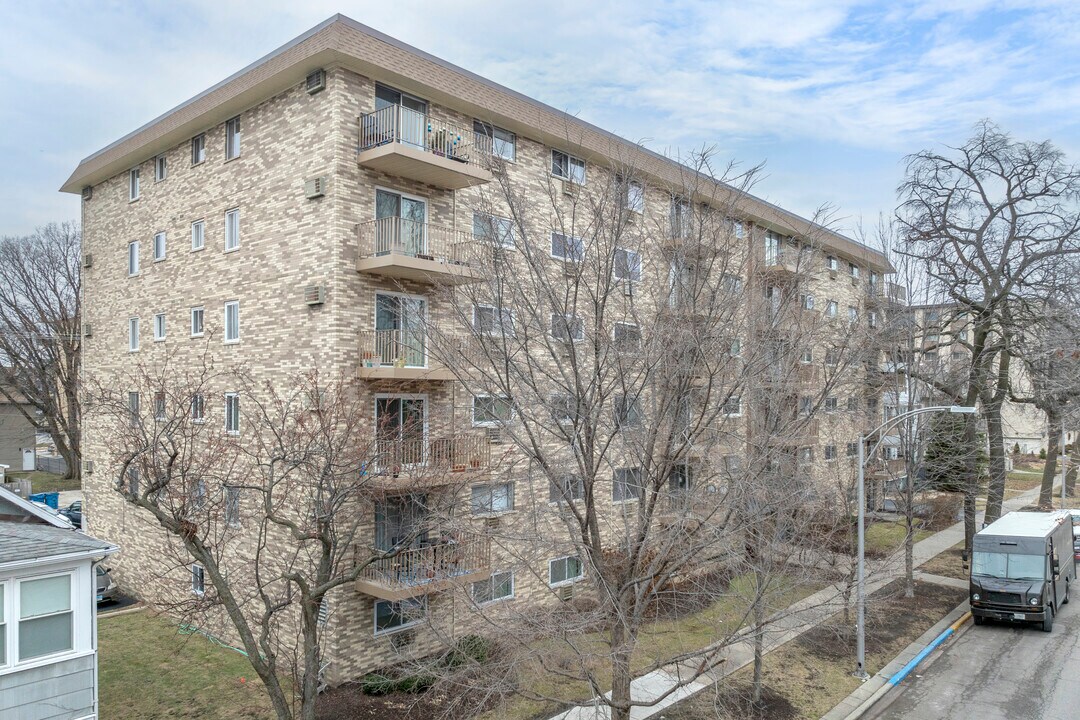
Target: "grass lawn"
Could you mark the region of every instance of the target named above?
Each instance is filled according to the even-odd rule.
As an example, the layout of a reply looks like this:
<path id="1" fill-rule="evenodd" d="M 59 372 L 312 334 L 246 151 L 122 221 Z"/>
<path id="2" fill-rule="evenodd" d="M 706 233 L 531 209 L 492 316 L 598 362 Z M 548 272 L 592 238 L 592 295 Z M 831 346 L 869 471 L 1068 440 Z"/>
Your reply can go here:
<path id="1" fill-rule="evenodd" d="M 880 558 L 888 555 L 902 546 L 906 535 L 905 523 L 900 521 L 893 522 L 875 522 L 867 526 L 865 537 L 866 553 L 871 556 Z M 933 533 L 927 530 L 916 529 L 914 541 L 918 542 Z"/>
<path id="2" fill-rule="evenodd" d="M 961 555 L 965 543 L 961 541 L 952 547 L 921 565 L 917 569 L 924 572 L 941 576 L 967 580 L 969 576 L 968 572 L 964 570 Z"/>
<path id="3" fill-rule="evenodd" d="M 1009 499 L 1041 485 L 1042 477 L 1041 473 L 1019 472 L 1014 471 L 1008 474 L 1006 482 L 1005 499 Z"/>
<path id="4" fill-rule="evenodd" d="M 257 677 L 244 656 L 231 650 L 214 645 L 201 635 L 179 635 L 176 625 L 145 611 L 100 619 L 99 624 L 99 648 L 100 716 L 112 720 L 138 720 L 158 718 L 202 718 L 217 720 L 231 720 L 271 717 L 272 711 Z"/>
<path id="5" fill-rule="evenodd" d="M 81 486 L 78 479 L 65 479 L 59 475 L 39 471 L 29 472 L 10 472 L 6 472 L 7 478 L 16 479 L 30 478 L 32 487 L 32 493 L 54 492 L 74 490 L 79 490 Z"/>

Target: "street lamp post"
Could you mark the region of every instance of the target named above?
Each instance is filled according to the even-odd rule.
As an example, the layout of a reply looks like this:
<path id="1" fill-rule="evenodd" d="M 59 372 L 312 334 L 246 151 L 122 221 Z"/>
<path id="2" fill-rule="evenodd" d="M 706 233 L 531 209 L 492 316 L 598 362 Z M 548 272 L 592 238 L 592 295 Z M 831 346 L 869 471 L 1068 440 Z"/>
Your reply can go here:
<path id="1" fill-rule="evenodd" d="M 865 444 L 869 437 L 881 433 L 903 420 L 922 414 L 941 412 L 971 414 L 976 412 L 976 407 L 958 406 L 936 406 L 920 408 L 902 413 L 886 421 L 868 433 L 860 435 L 858 446 L 858 488 L 857 492 L 858 512 L 857 596 L 857 666 L 854 675 L 862 680 L 869 679 L 865 669 L 865 487 L 865 463 L 866 459 Z M 874 456 L 881 441 L 880 437 L 869 455 Z M 912 482 L 909 473 L 908 482 Z"/>

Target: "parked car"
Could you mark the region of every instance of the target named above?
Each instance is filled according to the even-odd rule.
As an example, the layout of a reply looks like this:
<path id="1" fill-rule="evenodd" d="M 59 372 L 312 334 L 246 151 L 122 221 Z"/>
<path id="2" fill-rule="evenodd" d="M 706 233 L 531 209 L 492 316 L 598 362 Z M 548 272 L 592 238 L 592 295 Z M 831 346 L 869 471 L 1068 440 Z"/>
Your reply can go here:
<path id="1" fill-rule="evenodd" d="M 59 510 L 59 515 L 60 514 L 68 518 L 76 528 L 82 529 L 82 500 L 78 500 L 73 502 L 65 508 Z"/>
<path id="2" fill-rule="evenodd" d="M 1070 513 L 1073 527 L 1074 541 L 1074 560 L 1080 563 L 1080 509 L 1072 509 L 1068 511 Z"/>
<path id="3" fill-rule="evenodd" d="M 98 603 L 115 601 L 118 591 L 117 585 L 110 576 L 110 569 L 97 565 L 96 568 L 96 602 Z"/>

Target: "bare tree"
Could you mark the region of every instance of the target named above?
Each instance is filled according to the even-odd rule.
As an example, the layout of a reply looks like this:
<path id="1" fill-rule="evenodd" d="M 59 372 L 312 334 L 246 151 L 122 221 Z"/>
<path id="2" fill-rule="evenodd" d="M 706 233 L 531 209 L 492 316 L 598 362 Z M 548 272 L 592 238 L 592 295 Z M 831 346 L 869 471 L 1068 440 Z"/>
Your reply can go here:
<path id="1" fill-rule="evenodd" d="M 80 318 L 80 230 L 74 223 L 52 223 L 26 237 L 6 237 L 0 240 L 0 373 L 0 394 L 19 408 L 29 422 L 48 431 L 66 464 L 68 477 L 79 477 L 81 450 L 80 408 L 77 387 L 81 335 Z"/>

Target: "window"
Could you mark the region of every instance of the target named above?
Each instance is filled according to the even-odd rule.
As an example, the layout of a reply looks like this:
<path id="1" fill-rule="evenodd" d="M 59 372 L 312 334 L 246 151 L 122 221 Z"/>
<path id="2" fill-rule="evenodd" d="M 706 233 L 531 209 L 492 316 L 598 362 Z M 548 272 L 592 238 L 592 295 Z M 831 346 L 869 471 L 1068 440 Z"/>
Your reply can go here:
<path id="1" fill-rule="evenodd" d="M 199 394 L 193 394 L 191 401 L 191 418 L 193 423 L 200 424 L 205 421 L 205 399 L 203 395 Z"/>
<path id="2" fill-rule="evenodd" d="M 239 157 L 241 150 L 241 134 L 240 117 L 238 116 L 227 121 L 225 125 L 226 144 L 225 145 L 225 159 L 230 160 Z"/>
<path id="3" fill-rule="evenodd" d="M 202 566 L 198 564 L 192 564 L 191 571 L 192 592 L 197 595 L 203 595 L 205 591 L 204 574 L 204 570 Z"/>
<path id="4" fill-rule="evenodd" d="M 154 340 L 158 342 L 166 340 L 166 315 L 163 313 L 159 313 L 154 315 Z"/>
<path id="5" fill-rule="evenodd" d="M 899 459 L 899 448 L 895 446 L 892 446 L 884 448 L 884 455 L 886 460 L 894 461 Z"/>
<path id="6" fill-rule="evenodd" d="M 202 337 L 204 334 L 204 307 L 193 307 L 190 311 L 190 323 L 191 337 Z"/>
<path id="7" fill-rule="evenodd" d="M 734 338 L 731 342 L 729 350 L 730 357 L 736 357 L 740 356 L 741 352 L 741 342 L 738 338 Z"/>
<path id="8" fill-rule="evenodd" d="M 513 222 L 508 219 L 482 213 L 473 212 L 473 234 L 476 239 L 487 241 L 494 245 L 509 248 L 514 247 Z"/>
<path id="9" fill-rule="evenodd" d="M 745 227 L 743 222 L 739 220 L 733 220 L 732 223 L 733 231 L 736 238 L 743 238 L 745 234 Z"/>
<path id="10" fill-rule="evenodd" d="M 577 184 L 585 184 L 586 170 L 585 161 L 558 150 L 552 150 L 552 175 L 565 179 Z"/>
<path id="11" fill-rule="evenodd" d="M 672 197 L 670 205 L 670 221 L 672 237 L 680 239 L 686 239 L 690 237 L 693 230 L 692 213 L 690 203 L 683 199 L 678 197 Z"/>
<path id="12" fill-rule="evenodd" d="M 160 232 L 155 234 L 153 241 L 153 254 L 155 262 L 164 260 L 166 256 L 166 232 Z"/>
<path id="13" fill-rule="evenodd" d="M 644 210 L 644 188 L 641 183 L 634 181 L 626 181 L 619 177 L 618 182 L 625 182 L 625 189 L 624 204 L 626 209 L 641 214 Z"/>
<path id="14" fill-rule="evenodd" d="M 204 133 L 191 138 L 191 162 L 192 166 L 200 164 L 205 161 L 206 157 L 205 152 L 205 143 L 206 137 Z"/>
<path id="15" fill-rule="evenodd" d="M 807 348 L 802 351 L 800 361 L 803 364 L 809 364 L 813 363 L 813 348 Z"/>
<path id="16" fill-rule="evenodd" d="M 134 168 L 129 171 L 129 201 L 134 201 L 139 199 L 140 195 L 140 172 L 139 168 Z"/>
<path id="17" fill-rule="evenodd" d="M 742 291 L 742 279 L 737 275 L 726 273 L 721 274 L 721 286 L 727 293 L 736 294 Z"/>
<path id="18" fill-rule="evenodd" d="M 581 262 L 584 258 L 584 243 L 582 239 L 555 232 L 552 232 L 551 239 L 551 253 L 552 257 L 571 262 Z"/>
<path id="19" fill-rule="evenodd" d="M 815 306 L 815 297 L 811 294 L 804 294 L 800 296 L 800 303 L 803 309 L 809 310 L 813 310 Z"/>
<path id="20" fill-rule="evenodd" d="M 801 396 L 799 399 L 799 413 L 804 416 L 808 416 L 813 412 L 814 402 L 813 398 L 809 396 Z"/>
<path id="21" fill-rule="evenodd" d="M 583 569 L 581 561 L 578 556 L 565 556 L 549 560 L 549 584 L 553 586 L 572 582 L 583 577 Z"/>
<path id="22" fill-rule="evenodd" d="M 139 349 L 139 318 L 135 317 L 133 318 L 129 318 L 129 352 L 137 352 Z"/>
<path id="23" fill-rule="evenodd" d="M 487 514 L 512 511 L 514 507 L 513 482 L 502 483 L 473 486 L 471 494 L 471 508 L 473 514 Z"/>
<path id="24" fill-rule="evenodd" d="M 155 159 L 155 182 L 159 182 L 165 180 L 167 176 L 167 159 L 165 155 L 158 155 Z"/>
<path id="25" fill-rule="evenodd" d="M 513 309 L 505 308 L 497 308 L 485 305 L 475 305 L 473 322 L 475 331 L 480 334 L 514 336 Z"/>
<path id="26" fill-rule="evenodd" d="M 837 411 L 838 407 L 838 401 L 836 397 L 826 397 L 825 400 L 824 407 L 826 412 L 833 412 Z"/>
<path id="27" fill-rule="evenodd" d="M 570 501 L 583 499 L 584 495 L 584 484 L 582 478 L 575 474 L 565 474 L 554 479 L 550 482 L 549 493 L 549 502 Z"/>
<path id="28" fill-rule="evenodd" d="M 860 268 L 853 263 L 849 263 L 849 274 L 852 279 L 858 279 L 860 276 Z"/>
<path id="29" fill-rule="evenodd" d="M 668 493 L 674 498 L 684 498 L 689 495 L 691 490 L 692 476 L 692 467 L 686 464 L 677 464 L 672 467 L 668 477 Z"/>
<path id="30" fill-rule="evenodd" d="M 858 452 L 858 442 L 848 442 L 846 445 L 846 456 L 849 458 L 856 457 Z"/>
<path id="31" fill-rule="evenodd" d="M 826 266 L 828 270 L 833 271 L 838 271 L 838 262 L 835 256 L 828 255 L 826 258 Z"/>
<path id="32" fill-rule="evenodd" d="M 227 526 L 235 528 L 240 526 L 240 488 L 234 487 L 224 487 L 224 518 Z"/>
<path id="33" fill-rule="evenodd" d="M 133 241 L 128 244 L 128 276 L 134 276 L 139 274 L 139 241 Z"/>
<path id="34" fill-rule="evenodd" d="M 824 456 L 826 461 L 832 461 L 836 459 L 837 455 L 837 448 L 834 444 L 832 445 L 826 445 L 824 448 Z"/>
<path id="35" fill-rule="evenodd" d="M 723 458 L 724 470 L 730 474 L 741 472 L 742 468 L 742 458 L 737 455 L 724 455 Z"/>
<path id="36" fill-rule="evenodd" d="M 239 402 L 239 395 L 236 393 L 225 393 L 225 432 L 232 435 L 238 435 L 240 431 Z"/>
<path id="37" fill-rule="evenodd" d="M 553 313 L 551 315 L 551 335 L 553 339 L 565 342 L 575 342 L 584 340 L 584 326 L 583 321 L 580 317 L 572 315 L 564 315 Z"/>
<path id="38" fill-rule="evenodd" d="M 847 411 L 852 412 L 858 411 L 858 398 L 854 396 L 847 398 L 847 403 L 846 407 Z"/>
<path id="39" fill-rule="evenodd" d="M 478 604 L 485 604 L 496 600 L 514 598 L 514 580 L 512 572 L 493 573 L 490 577 L 472 584 L 472 598 Z"/>
<path id="40" fill-rule="evenodd" d="M 878 409 L 878 400 L 875 398 L 869 398 L 866 402 L 867 406 L 867 410 L 872 413 L 876 413 Z"/>
<path id="41" fill-rule="evenodd" d="M 510 161 L 514 161 L 516 157 L 516 137 L 514 133 L 478 120 L 473 120 L 475 140 L 478 146 L 489 153 Z"/>
<path id="42" fill-rule="evenodd" d="M 618 352 L 636 352 L 640 350 L 641 344 L 641 331 L 638 326 L 630 323 L 616 322 L 613 327 L 613 343 L 614 349 Z"/>
<path id="43" fill-rule="evenodd" d="M 505 395 L 476 395 L 473 399 L 473 426 L 499 426 L 511 422 L 513 418 L 513 410 L 511 401 Z"/>
<path id="44" fill-rule="evenodd" d="M 613 402 L 613 413 L 615 428 L 619 429 L 637 427 L 641 426 L 643 418 L 639 398 L 622 395 L 615 395 Z"/>
<path id="45" fill-rule="evenodd" d="M 640 497 L 642 489 L 642 474 L 640 468 L 619 468 L 614 471 L 613 484 L 613 502 L 619 502 L 637 499 Z"/>
<path id="46" fill-rule="evenodd" d="M 868 315 L 868 323 L 870 328 L 877 328 L 878 324 L 877 313 L 876 311 L 870 311 Z"/>
<path id="47" fill-rule="evenodd" d="M 166 419 L 166 397 L 164 392 L 159 391 L 154 393 L 154 416 L 156 420 L 161 421 Z"/>
<path id="48" fill-rule="evenodd" d="M 737 395 L 733 395 L 725 400 L 722 407 L 723 414 L 727 416 L 737 416 L 741 415 L 741 397 Z"/>
<path id="49" fill-rule="evenodd" d="M 400 629 L 414 625 L 420 622 L 425 618 L 427 610 L 426 596 L 419 596 L 398 601 L 376 601 L 374 611 L 374 631 L 376 635 Z"/>
<path id="50" fill-rule="evenodd" d="M 191 250 L 194 251 L 202 250 L 205 246 L 205 224 L 203 220 L 199 220 L 191 223 Z"/>
<path id="51" fill-rule="evenodd" d="M 848 321 L 853 324 L 858 322 L 858 309 L 854 306 L 848 306 Z"/>
<path id="52" fill-rule="evenodd" d="M 640 253 L 633 251 L 619 248 L 615 250 L 614 263 L 614 277 L 619 280 L 626 280 L 637 282 L 642 279 L 642 266 Z"/>
<path id="53" fill-rule="evenodd" d="M 238 208 L 227 210 L 225 216 L 225 250 L 226 252 L 238 249 L 240 244 L 240 212 Z"/>
<path id="54" fill-rule="evenodd" d="M 835 366 L 839 364 L 839 354 L 837 350 L 833 349 L 826 350 L 825 364 L 829 366 Z"/>
<path id="55" fill-rule="evenodd" d="M 65 574 L 56 576 L 18 581 L 19 607 L 18 638 L 18 660 L 24 662 L 31 659 L 73 650 L 74 642 L 72 600 L 72 574 Z"/>
<path id="56" fill-rule="evenodd" d="M 771 231 L 767 231 L 764 240 L 765 244 L 764 261 L 766 266 L 774 266 L 780 263 L 781 241 L 781 236 Z"/>
<path id="57" fill-rule="evenodd" d="M 813 448 L 809 447 L 802 447 L 798 449 L 797 460 L 799 464 L 805 466 L 813 463 Z"/>
<path id="58" fill-rule="evenodd" d="M 140 475 L 139 468 L 134 465 L 130 465 L 127 470 L 128 480 L 128 490 L 131 495 L 138 496 L 140 492 Z"/>
<path id="59" fill-rule="evenodd" d="M 838 303 L 833 300 L 828 300 L 826 308 L 826 317 L 833 318 L 837 317 L 838 309 Z"/>
<path id="60" fill-rule="evenodd" d="M 240 334 L 239 301 L 230 301 L 225 303 L 224 308 L 224 335 L 223 342 L 228 343 L 235 343 L 240 341 Z"/>
<path id="61" fill-rule="evenodd" d="M 130 424 L 134 426 L 138 425 L 140 417 L 140 397 L 138 392 L 133 391 L 128 393 L 128 407 L 130 419 Z"/>

